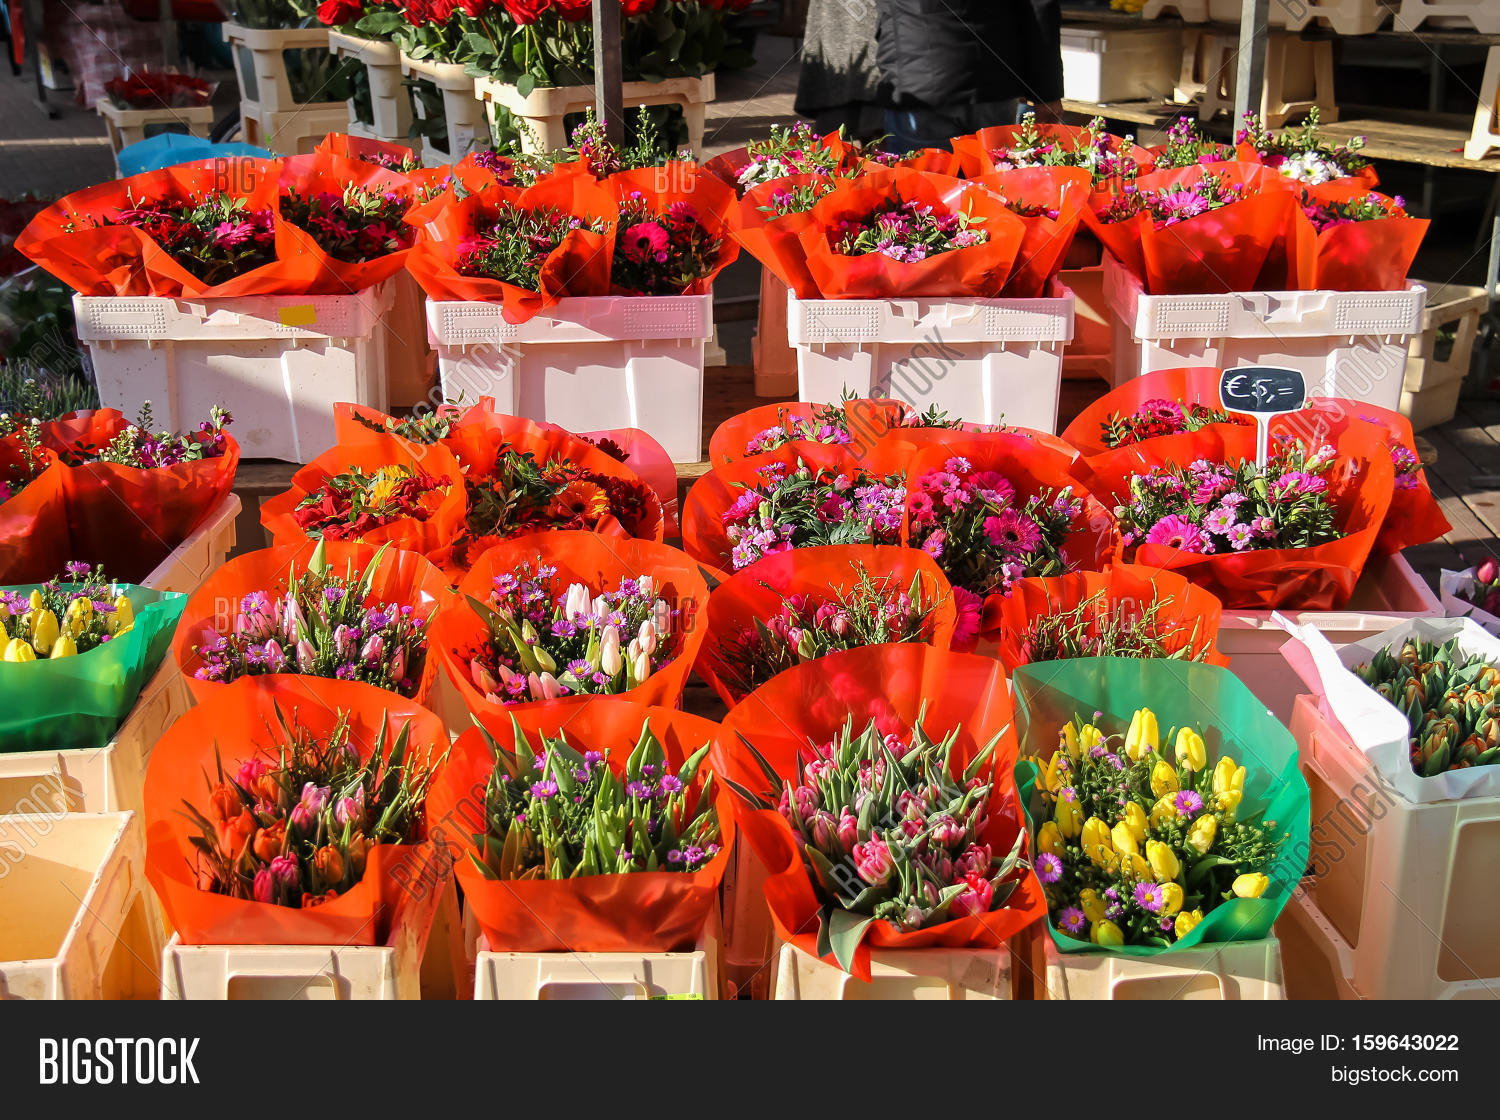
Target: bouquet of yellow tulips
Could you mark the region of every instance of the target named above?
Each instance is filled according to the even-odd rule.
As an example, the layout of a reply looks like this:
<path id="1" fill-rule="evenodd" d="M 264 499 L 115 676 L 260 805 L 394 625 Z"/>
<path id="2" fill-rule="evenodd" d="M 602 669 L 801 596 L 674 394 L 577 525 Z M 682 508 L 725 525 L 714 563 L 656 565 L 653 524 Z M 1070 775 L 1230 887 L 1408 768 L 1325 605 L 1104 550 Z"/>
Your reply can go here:
<path id="1" fill-rule="evenodd" d="M 1046 895 L 1053 936 L 1062 950 L 1100 948 L 1145 954 L 1205 942 L 1264 938 L 1307 865 L 1308 795 L 1291 737 L 1232 675 L 1213 665 L 1117 658 L 1085 658 L 1018 669 L 1014 679 L 1024 760 L 1017 777 L 1034 832 L 1034 867 Z M 1194 716 L 1194 722 L 1167 726 L 1157 713 Z M 1092 709 L 1091 719 L 1070 714 Z"/>
<path id="2" fill-rule="evenodd" d="M 98 747 L 109 741 L 166 653 L 187 597 L 112 581 L 85 563 L 69 563 L 60 577 L 36 586 L 0 587 L 0 751 L 22 751 Z"/>

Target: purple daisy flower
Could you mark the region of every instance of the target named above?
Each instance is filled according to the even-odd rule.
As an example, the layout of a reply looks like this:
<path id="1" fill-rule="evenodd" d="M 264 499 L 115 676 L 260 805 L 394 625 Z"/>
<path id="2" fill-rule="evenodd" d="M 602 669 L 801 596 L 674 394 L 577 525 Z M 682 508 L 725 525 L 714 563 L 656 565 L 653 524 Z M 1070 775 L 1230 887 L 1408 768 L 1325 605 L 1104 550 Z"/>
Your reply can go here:
<path id="1" fill-rule="evenodd" d="M 1075 906 L 1069 906 L 1063 910 L 1059 916 L 1059 925 L 1065 932 L 1076 935 L 1082 933 L 1087 924 L 1086 916 L 1080 908 Z"/>
<path id="2" fill-rule="evenodd" d="M 1135 902 L 1144 909 L 1153 913 L 1159 912 L 1164 902 L 1164 892 L 1159 884 L 1142 882 L 1136 885 L 1133 894 Z"/>
<path id="3" fill-rule="evenodd" d="M 1179 815 L 1190 816 L 1202 810 L 1204 804 L 1202 797 L 1194 790 L 1182 790 L 1177 793 L 1173 800 L 1174 807 Z"/>
<path id="4" fill-rule="evenodd" d="M 1064 868 L 1061 859 L 1053 853 L 1044 852 L 1039 855 L 1034 863 L 1038 877 L 1045 884 L 1050 884 L 1058 881 L 1062 876 Z"/>

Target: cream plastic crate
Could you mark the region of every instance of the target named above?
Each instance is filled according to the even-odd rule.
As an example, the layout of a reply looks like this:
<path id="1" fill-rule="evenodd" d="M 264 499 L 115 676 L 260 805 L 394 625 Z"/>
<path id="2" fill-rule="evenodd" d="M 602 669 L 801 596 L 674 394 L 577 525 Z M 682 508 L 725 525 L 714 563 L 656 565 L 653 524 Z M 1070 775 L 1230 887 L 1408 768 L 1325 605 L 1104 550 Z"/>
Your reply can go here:
<path id="1" fill-rule="evenodd" d="M 1500 5 L 1491 0 L 1439 0 L 1435 3 L 1424 0 L 1401 0 L 1395 16 L 1395 28 L 1399 31 L 1411 31 L 1423 26 L 1430 28 L 1470 28 L 1482 34 L 1500 34 Z"/>
<path id="2" fill-rule="evenodd" d="M 715 913 L 693 951 L 662 953 L 590 953 L 586 952 L 512 953 L 491 951 L 482 932 L 476 944 L 474 1000 L 600 1000 L 719 999 L 720 983 L 720 948 L 722 936 Z"/>
<path id="3" fill-rule="evenodd" d="M 331 132 L 345 131 L 348 121 L 348 108 L 345 102 L 330 103 L 332 108 L 306 106 L 289 112 L 273 113 L 243 102 L 241 106 L 241 141 L 286 156 L 311 154 L 319 143 Z"/>
<path id="4" fill-rule="evenodd" d="M 1270 616 L 1276 612 L 1293 622 L 1314 625 L 1336 648 L 1383 631 L 1410 617 L 1442 616 L 1442 605 L 1423 579 L 1401 555 L 1371 554 L 1347 606 L 1335 611 L 1283 611 L 1223 609 L 1217 646 L 1230 660 L 1229 668 L 1284 724 L 1290 719 L 1294 699 L 1305 690 L 1295 671 L 1280 652 L 1288 637 L 1284 628 Z"/>
<path id="5" fill-rule="evenodd" d="M 427 335 L 437 354 L 444 399 L 494 397 L 499 412 L 550 422 L 577 433 L 635 426 L 658 440 L 674 462 L 698 462 L 702 456 L 702 416 L 705 342 L 712 333 L 712 295 L 630 297 L 614 296 L 564 298 L 523 324 L 506 323 L 499 303 L 427 300 Z"/>
<path id="6" fill-rule="evenodd" d="M 1312 797 L 1309 896 L 1347 952 L 1345 972 L 1360 997 L 1378 999 L 1500 999 L 1500 943 L 1493 934 L 1500 917 L 1500 900 L 1491 888 L 1494 867 L 1500 859 L 1500 796 L 1417 803 L 1409 802 L 1379 775 L 1347 737 L 1322 717 L 1312 696 L 1298 698 L 1291 725 Z"/>
<path id="7" fill-rule="evenodd" d="M 332 405 L 348 400 L 387 409 L 386 366 L 380 317 L 392 306 L 390 282 L 350 295 L 245 297 L 215 300 L 176 299 L 163 297 L 73 297 L 78 336 L 89 349 L 102 403 L 133 417 L 148 399 L 163 427 L 181 431 L 196 426 L 215 404 L 227 407 L 235 417 L 234 433 L 246 458 L 265 457 L 300 463 L 308 461 L 335 444 Z"/>
<path id="8" fill-rule="evenodd" d="M 1475 568 L 1471 567 L 1460 571 L 1442 569 L 1439 576 L 1440 598 L 1444 615 L 1449 618 L 1469 618 L 1491 635 L 1500 637 L 1500 617 L 1475 605 L 1462 596 L 1472 594 L 1475 584 Z"/>
<path id="9" fill-rule="evenodd" d="M 1044 989 L 1035 993 L 1038 999 L 1187 1001 L 1192 1000 L 1279 1000 L 1285 998 L 1280 950 L 1276 938 L 1243 942 L 1228 942 L 1162 953 L 1150 958 L 1129 957 L 1107 953 L 1060 953 L 1049 936 L 1044 938 L 1045 970 Z"/>
<path id="10" fill-rule="evenodd" d="M 220 945 L 182 945 L 175 934 L 162 952 L 161 1000 L 414 1000 L 423 998 L 423 966 L 433 932 L 457 927 L 456 895 L 450 879 L 439 889 L 429 889 L 419 898 L 408 901 L 384 946 Z M 450 999 L 455 975 L 450 975 L 445 989 Z M 442 946 L 442 957 L 452 960 L 446 946 Z"/>
<path id="11" fill-rule="evenodd" d="M 1063 27 L 1061 34 L 1064 98 L 1100 103 L 1134 100 L 1157 100 L 1171 97 L 1178 73 L 1182 38 L 1180 30 L 1172 26 L 1149 26 L 1133 28 L 1070 26 Z"/>
<path id="12" fill-rule="evenodd" d="M 1352 986 L 1352 955 L 1337 933 L 1303 890 L 1299 889 L 1288 901 L 1275 927 L 1275 934 L 1281 947 L 1286 996 L 1290 1000 L 1351 1000 L 1361 998 Z"/>
<path id="13" fill-rule="evenodd" d="M 109 745 L 115 804 L 108 808 L 144 811 L 144 779 L 151 752 L 168 727 L 193 705 L 183 674 L 169 652 L 155 674 L 145 685 L 133 709 L 117 730 Z"/>
<path id="14" fill-rule="evenodd" d="M 410 94 L 403 81 L 400 51 L 394 42 L 362 37 L 331 30 L 328 34 L 328 47 L 333 54 L 354 59 L 363 65 L 367 76 L 373 120 L 367 124 L 357 118 L 353 102 L 349 102 L 347 134 L 409 145 L 412 111 Z"/>
<path id="15" fill-rule="evenodd" d="M 160 943 L 148 915 L 150 899 L 144 888 L 142 828 L 138 816 L 129 812 L 0 817 L 0 966 L 0 999 L 108 999 L 149 998 L 156 984 L 153 966 Z"/>
<path id="16" fill-rule="evenodd" d="M 1399 411 L 1411 420 L 1414 429 L 1419 430 L 1449 421 L 1456 413 L 1463 382 L 1469 369 L 1480 322 L 1489 308 L 1488 296 L 1484 288 L 1459 285 L 1429 284 L 1428 302 L 1424 310 L 1422 334 L 1410 340 Z M 1436 359 L 1437 330 L 1450 323 L 1456 324 L 1455 335 L 1448 357 L 1441 360 Z"/>
<path id="17" fill-rule="evenodd" d="M 230 46 L 241 96 L 242 108 L 248 103 L 254 112 L 285 115 L 301 112 L 313 113 L 335 109 L 341 118 L 347 119 L 346 103 L 342 101 L 299 102 L 294 98 L 286 67 L 285 52 L 289 50 L 329 50 L 329 29 L 323 26 L 283 29 L 253 29 L 226 22 L 222 29 L 225 42 Z"/>
<path id="18" fill-rule="evenodd" d="M 1266 365 L 1299 369 L 1304 374 L 1309 395 L 1344 397 L 1391 409 L 1399 407 L 1410 338 L 1420 333 L 1427 289 L 1413 282 L 1403 291 L 1365 292 L 1304 291 L 1146 296 L 1139 280 L 1106 253 L 1104 287 L 1112 318 L 1114 385 L 1155 370 L 1197 365 L 1219 366 Z"/>
<path id="19" fill-rule="evenodd" d="M 788 293 L 787 333 L 798 354 L 799 399 L 805 402 L 838 403 L 847 390 L 859 397 L 890 396 L 922 410 L 935 405 L 954 419 L 987 424 L 1002 423 L 1056 432 L 1064 347 L 1074 336 L 1074 296 L 1057 284 L 1050 296 L 1032 299 L 801 300 Z"/>
<path id="20" fill-rule="evenodd" d="M 146 578 L 142 585 L 156 590 L 178 592 L 190 595 L 198 589 L 214 571 L 225 563 L 236 542 L 235 522 L 241 511 L 241 500 L 231 491 L 200 526 L 174 549 Z"/>
<path id="21" fill-rule="evenodd" d="M 99 749 L 0 753 L 0 816 L 20 815 L 50 817 L 66 813 L 99 813 L 119 809 L 112 763 L 114 748 L 108 745 Z"/>
<path id="22" fill-rule="evenodd" d="M 438 62 L 430 59 L 415 60 L 403 52 L 399 55 L 401 72 L 411 79 L 428 81 L 436 87 L 443 102 L 446 150 L 424 136 L 422 143 L 423 162 L 430 167 L 454 163 L 473 150 L 491 148 L 491 136 L 484 105 L 477 100 L 476 77 L 466 74 L 464 65 Z"/>
<path id="23" fill-rule="evenodd" d="M 215 110 L 212 105 L 181 107 L 157 107 L 145 109 L 126 109 L 115 106 L 102 98 L 96 105 L 96 110 L 105 122 L 112 151 L 117 155 L 122 148 L 146 140 L 149 128 L 162 126 L 158 131 L 184 131 L 190 135 L 207 139 L 215 121 Z"/>
<path id="24" fill-rule="evenodd" d="M 1380 0 L 1300 0 L 1295 4 L 1271 4 L 1267 14 L 1268 26 L 1297 31 L 1314 22 L 1328 26 L 1341 35 L 1364 35 L 1378 30 L 1391 14 L 1391 7 Z M 1240 0 L 1148 0 L 1140 12 L 1144 19 L 1155 19 L 1173 11 L 1188 23 L 1212 22 L 1239 24 L 1241 11 Z"/>
<path id="25" fill-rule="evenodd" d="M 523 97 L 515 86 L 486 78 L 474 80 L 475 95 L 485 104 L 503 107 L 520 120 L 523 151 L 546 153 L 571 145 L 565 119 L 596 105 L 594 86 L 540 87 Z M 681 108 L 688 133 L 688 146 L 696 153 L 702 153 L 706 104 L 715 100 L 714 74 L 696 78 L 682 77 L 656 82 L 637 81 L 623 83 L 622 103 L 630 113 L 637 106 L 677 105 Z"/>
<path id="26" fill-rule="evenodd" d="M 775 973 L 772 983 L 773 999 L 781 1000 L 1011 1000 L 1012 996 L 1012 961 L 1009 949 L 987 950 L 929 949 L 872 953 L 870 982 L 862 981 L 836 966 L 814 957 L 788 943 L 780 943 L 775 959 Z"/>

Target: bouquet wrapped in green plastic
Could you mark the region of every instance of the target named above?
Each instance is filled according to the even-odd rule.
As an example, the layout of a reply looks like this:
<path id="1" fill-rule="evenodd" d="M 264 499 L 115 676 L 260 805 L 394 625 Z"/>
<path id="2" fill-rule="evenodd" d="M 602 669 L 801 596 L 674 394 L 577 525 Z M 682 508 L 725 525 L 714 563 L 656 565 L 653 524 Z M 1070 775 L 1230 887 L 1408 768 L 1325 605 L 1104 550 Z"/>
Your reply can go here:
<path id="1" fill-rule="evenodd" d="M 85 565 L 70 564 L 63 577 L 43 584 L 0 587 L 0 752 L 102 747 L 114 734 L 170 647 L 172 634 L 187 602 L 183 594 L 111 582 Z"/>
<path id="2" fill-rule="evenodd" d="M 1103 949 L 1136 957 L 1217 942 L 1265 939 L 1308 865 L 1310 799 L 1293 738 L 1235 676 L 1218 666 L 1167 660 L 1084 658 L 1021 666 L 1013 676 L 1021 758 L 1016 774 L 1033 837 L 1036 871 L 1048 899 L 1048 927 L 1059 951 L 1073 952 Z"/>

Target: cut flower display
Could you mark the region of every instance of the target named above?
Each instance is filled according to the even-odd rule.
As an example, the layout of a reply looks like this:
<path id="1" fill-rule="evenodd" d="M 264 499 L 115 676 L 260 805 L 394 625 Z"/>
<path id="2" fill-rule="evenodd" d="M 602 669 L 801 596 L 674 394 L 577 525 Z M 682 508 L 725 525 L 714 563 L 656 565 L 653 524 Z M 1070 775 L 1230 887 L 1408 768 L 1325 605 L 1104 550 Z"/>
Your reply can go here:
<path id="1" fill-rule="evenodd" d="M 1343 145 L 1331 145 L 1319 135 L 1319 111 L 1315 105 L 1309 111 L 1303 125 L 1275 132 L 1265 127 L 1256 113 L 1246 114 L 1243 125 L 1235 134 L 1239 159 L 1256 159 L 1291 180 L 1312 185 L 1348 178 L 1356 180 L 1366 189 L 1373 188 L 1377 182 L 1373 166 L 1360 152 L 1364 145 L 1364 137 L 1355 136 Z"/>

